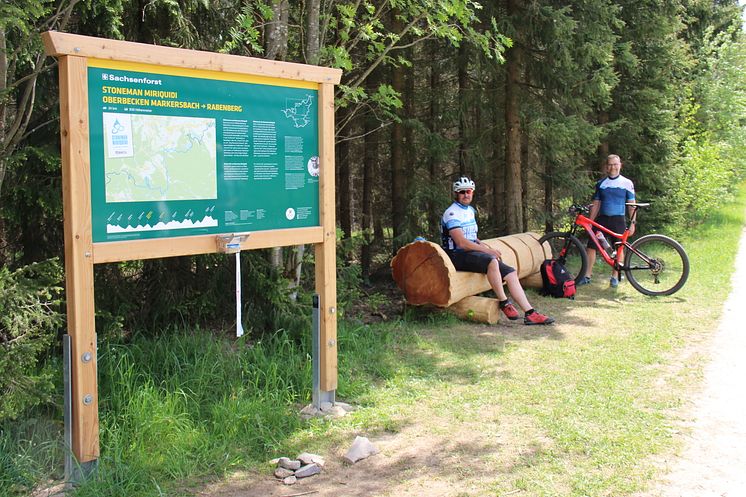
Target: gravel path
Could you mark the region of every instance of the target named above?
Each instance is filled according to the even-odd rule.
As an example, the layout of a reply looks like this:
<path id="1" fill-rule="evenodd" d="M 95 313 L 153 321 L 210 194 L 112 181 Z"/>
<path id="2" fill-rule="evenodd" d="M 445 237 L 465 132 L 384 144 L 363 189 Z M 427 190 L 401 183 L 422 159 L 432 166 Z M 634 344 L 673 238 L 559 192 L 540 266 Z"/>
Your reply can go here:
<path id="1" fill-rule="evenodd" d="M 746 229 L 743 230 L 733 281 L 733 289 L 725 304 L 722 320 L 710 347 L 711 363 L 706 366 L 703 393 L 695 402 L 692 431 L 681 456 L 669 462 L 670 470 L 667 481 L 658 494 L 662 497 L 737 497 L 746 496 L 746 321 L 742 316 L 746 308 Z"/>

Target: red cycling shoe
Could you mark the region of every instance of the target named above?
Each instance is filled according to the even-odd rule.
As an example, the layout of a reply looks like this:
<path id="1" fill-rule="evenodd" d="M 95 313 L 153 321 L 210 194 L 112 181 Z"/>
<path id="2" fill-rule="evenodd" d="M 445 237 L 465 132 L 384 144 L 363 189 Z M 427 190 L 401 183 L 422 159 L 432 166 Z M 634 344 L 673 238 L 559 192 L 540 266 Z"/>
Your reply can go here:
<path id="1" fill-rule="evenodd" d="M 513 303 L 508 299 L 505 304 L 501 304 L 500 308 L 507 318 L 514 321 L 519 319 L 520 317 L 519 313 Z"/>
<path id="2" fill-rule="evenodd" d="M 545 325 L 553 323 L 555 321 L 554 318 L 549 317 L 542 314 L 536 311 L 529 314 L 524 317 L 524 325 Z"/>

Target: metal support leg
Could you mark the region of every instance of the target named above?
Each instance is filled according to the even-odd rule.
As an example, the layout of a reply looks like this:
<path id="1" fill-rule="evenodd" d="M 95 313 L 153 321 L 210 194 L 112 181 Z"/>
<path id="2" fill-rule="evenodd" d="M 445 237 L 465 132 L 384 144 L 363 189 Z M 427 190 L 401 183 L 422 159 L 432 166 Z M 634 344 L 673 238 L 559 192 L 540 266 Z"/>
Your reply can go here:
<path id="1" fill-rule="evenodd" d="M 320 327 L 320 307 L 318 294 L 313 295 L 312 324 L 312 370 L 313 379 L 312 402 L 313 406 L 320 410 L 322 403 L 330 403 L 334 404 L 335 400 L 335 391 L 322 391 L 320 387 L 320 362 L 319 355 L 321 346 Z"/>
<path id="2" fill-rule="evenodd" d="M 84 463 L 80 463 L 74 458 L 72 442 L 72 356 L 71 338 L 67 333 L 63 337 L 63 367 L 64 401 L 63 405 L 64 429 L 64 454 L 65 488 L 70 489 L 77 484 L 87 479 L 97 471 L 98 465 L 98 459 Z"/>
<path id="3" fill-rule="evenodd" d="M 64 398 L 63 407 L 64 415 L 64 468 L 65 480 L 68 487 L 71 482 L 73 463 L 72 438 L 72 428 L 71 426 L 72 418 L 71 373 L 71 337 L 66 333 L 63 337 L 63 370 Z"/>
<path id="4" fill-rule="evenodd" d="M 244 335 L 244 330 L 242 326 L 242 305 L 241 282 L 241 252 L 239 251 L 235 253 L 235 262 L 236 266 L 235 273 L 235 282 L 236 288 L 235 292 L 236 298 L 236 337 L 240 337 Z"/>

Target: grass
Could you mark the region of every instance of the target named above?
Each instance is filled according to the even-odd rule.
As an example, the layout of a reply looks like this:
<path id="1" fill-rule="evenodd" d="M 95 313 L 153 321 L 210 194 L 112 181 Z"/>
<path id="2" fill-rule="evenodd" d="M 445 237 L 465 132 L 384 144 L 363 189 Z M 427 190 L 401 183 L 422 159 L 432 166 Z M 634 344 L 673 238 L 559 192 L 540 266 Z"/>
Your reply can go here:
<path id="1" fill-rule="evenodd" d="M 388 457 L 396 459 L 396 447 L 418 446 L 443 448 L 447 462 L 437 480 L 460 495 L 587 496 L 630 495 L 647 490 L 658 473 L 657 459 L 678 450 L 685 400 L 700 377 L 704 358 L 699 351 L 714 330 L 728 290 L 737 245 L 743 224 L 746 195 L 743 188 L 737 202 L 719 211 L 682 241 L 690 256 L 692 271 L 686 287 L 672 297 L 646 298 L 624 283 L 614 292 L 599 278 L 571 301 L 528 296 L 540 310 L 558 318 L 555 326 L 537 329 L 512 324 L 493 327 L 461 323 L 446 315 L 413 310 L 401 321 L 372 326 L 341 322 L 339 332 L 339 398 L 360 407 L 353 415 L 334 421 L 301 421 L 296 412 L 311 400 L 310 342 L 295 343 L 283 331 L 256 343 L 223 340 L 204 330 L 170 330 L 155 338 L 136 337 L 126 344 L 102 343 L 99 352 L 101 457 L 98 477 L 77 489 L 75 496 L 148 496 L 189 494 L 207 481 L 250 468 L 268 473 L 267 459 L 306 450 L 333 455 L 356 434 L 395 436 Z M 61 477 L 60 412 L 53 408 L 21 423 L 0 425 L 0 495 L 23 495 L 34 483 Z M 417 460 L 392 478 L 383 495 L 416 495 Z M 473 471 L 474 464 L 488 466 L 489 471 Z"/>

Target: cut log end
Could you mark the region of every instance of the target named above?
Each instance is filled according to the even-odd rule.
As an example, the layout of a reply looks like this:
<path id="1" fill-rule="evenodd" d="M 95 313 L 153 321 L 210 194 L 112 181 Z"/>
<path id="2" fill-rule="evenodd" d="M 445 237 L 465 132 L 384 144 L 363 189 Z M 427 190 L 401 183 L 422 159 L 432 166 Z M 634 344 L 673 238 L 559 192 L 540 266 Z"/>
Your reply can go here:
<path id="1" fill-rule="evenodd" d="M 433 304 L 439 306 L 446 306 L 449 300 L 449 286 L 450 274 L 456 272 L 447 256 L 439 246 L 431 242 L 423 241 L 418 241 L 401 248 L 391 263 L 394 280 L 406 296 L 408 302 L 414 305 Z"/>

